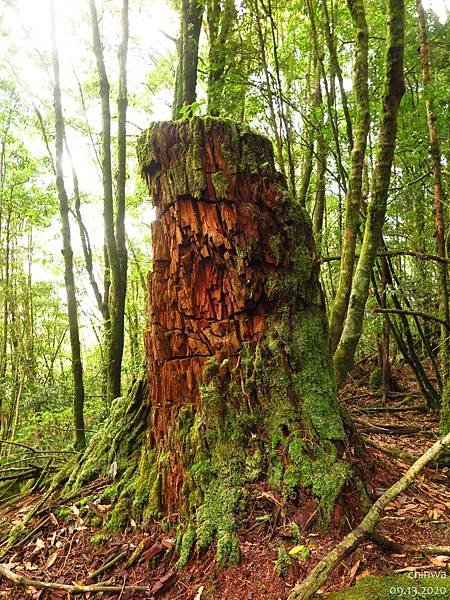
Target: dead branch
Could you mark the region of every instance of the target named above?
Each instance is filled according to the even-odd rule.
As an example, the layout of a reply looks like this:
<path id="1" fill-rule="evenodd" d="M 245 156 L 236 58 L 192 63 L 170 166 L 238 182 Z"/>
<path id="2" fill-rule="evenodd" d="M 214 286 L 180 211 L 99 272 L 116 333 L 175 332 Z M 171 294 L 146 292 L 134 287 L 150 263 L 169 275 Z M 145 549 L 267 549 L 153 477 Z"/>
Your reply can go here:
<path id="1" fill-rule="evenodd" d="M 112 567 L 123 559 L 127 556 L 127 551 L 121 551 L 120 553 L 113 557 L 109 559 L 103 564 L 94 571 L 89 573 L 88 576 L 89 579 L 92 579 L 103 573 Z"/>
<path id="2" fill-rule="evenodd" d="M 420 405 L 402 407 L 396 406 L 398 407 L 366 407 L 349 411 L 353 414 L 367 413 L 386 412 L 403 412 L 414 411 L 421 412 L 429 410 L 427 404 L 418 404 Z"/>
<path id="3" fill-rule="evenodd" d="M 13 545 L 8 548 L 10 549 L 19 546 L 24 546 L 26 542 L 32 538 L 50 519 L 50 515 L 38 521 L 40 522 L 26 535 L 22 538 L 18 540 Z"/>
<path id="4" fill-rule="evenodd" d="M 421 253 L 409 251 L 379 251 L 376 256 L 382 257 L 409 256 L 417 258 L 423 260 L 439 262 L 444 264 L 448 264 L 450 260 L 437 255 Z M 339 254 L 338 256 L 331 256 L 322 258 L 320 262 L 325 263 L 342 260 Z M 360 255 L 355 255 L 355 258 L 358 259 Z"/>
<path id="5" fill-rule="evenodd" d="M 421 456 L 396 483 L 380 496 L 370 509 L 360 524 L 352 531 L 329 553 L 320 561 L 303 581 L 295 585 L 287 600 L 309 600 L 327 580 L 329 576 L 336 566 L 365 539 L 372 534 L 386 506 L 401 493 L 407 489 L 421 470 L 432 460 L 438 456 L 450 443 L 450 432 L 440 439 Z"/>
<path id="6" fill-rule="evenodd" d="M 109 585 L 100 584 L 86 585 L 71 585 L 59 583 L 47 582 L 26 578 L 19 574 L 15 573 L 4 564 L 0 564 L 0 574 L 18 585 L 29 586 L 39 589 L 62 590 L 72 594 L 76 594 L 94 592 L 113 592 L 120 593 L 124 591 L 142 591 L 150 593 L 154 593 L 152 588 L 148 586 L 128 585 L 129 586 Z"/>
<path id="7" fill-rule="evenodd" d="M 381 534 L 377 533 L 373 533 L 369 536 L 371 541 L 389 552 L 404 553 L 419 553 L 425 555 L 450 556 L 450 546 L 420 545 L 416 546 L 407 544 L 402 544 L 395 542 Z"/>
<path id="8" fill-rule="evenodd" d="M 450 331 L 450 324 L 446 321 L 433 315 L 419 311 L 413 310 L 402 309 L 380 308 L 373 308 L 372 313 L 389 314 L 406 315 L 419 317 L 428 320 L 432 321 L 437 322 L 444 326 Z"/>
<path id="9" fill-rule="evenodd" d="M 360 438 L 361 437 L 365 443 L 366 443 L 388 455 L 398 458 L 407 462 L 413 463 L 415 461 L 420 457 L 407 453 L 395 448 L 385 446 L 379 443 L 367 436 L 361 434 Z"/>
<path id="10" fill-rule="evenodd" d="M 393 435 L 405 435 L 425 431 L 429 431 L 421 427 L 406 427 L 401 425 L 388 423 L 376 423 L 378 424 L 371 423 L 363 419 L 357 417 L 353 417 L 353 420 L 359 425 L 363 426 L 363 431 L 366 432 L 383 433 Z"/>

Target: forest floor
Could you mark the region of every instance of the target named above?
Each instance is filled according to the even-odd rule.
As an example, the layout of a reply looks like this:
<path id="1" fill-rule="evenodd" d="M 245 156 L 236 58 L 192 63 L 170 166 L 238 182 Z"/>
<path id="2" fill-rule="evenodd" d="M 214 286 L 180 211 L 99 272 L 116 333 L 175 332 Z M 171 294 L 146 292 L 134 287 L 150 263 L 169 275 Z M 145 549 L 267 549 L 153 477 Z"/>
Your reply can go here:
<path id="1" fill-rule="evenodd" d="M 185 600 L 284 600 L 297 580 L 302 579 L 320 559 L 330 551 L 349 529 L 322 529 L 318 521 L 315 500 L 304 494 L 287 500 L 255 485 L 250 513 L 239 532 L 241 560 L 239 566 L 223 569 L 216 566 L 213 549 L 201 556 L 194 556 L 180 572 L 173 569 L 177 559 L 170 531 L 164 533 L 157 524 L 153 531 L 140 532 L 135 528 L 123 534 L 104 534 L 90 524 L 93 514 L 101 518 L 107 507 L 91 502 L 80 502 L 82 495 L 65 505 L 41 510 L 29 525 L 32 534 L 12 547 L 0 561 L 27 579 L 70 584 L 78 583 L 89 584 L 104 582 L 124 588 L 121 593 L 97 592 L 85 594 L 85 598 L 122 599 L 158 598 Z M 358 421 L 358 429 L 369 439 L 386 448 L 393 448 L 419 457 L 438 437 L 438 416 L 429 411 L 410 409 L 423 403 L 407 367 L 396 368 L 394 372 L 400 391 L 382 406 L 380 394 L 368 389 L 369 365 L 363 362 L 363 367 L 355 368 L 350 381 L 341 392 L 340 400 Z M 450 474 L 448 468 L 432 468 L 423 469 L 411 487 L 388 506 L 376 531 L 398 543 L 411 545 L 450 545 Z M 367 575 L 383 575 L 389 573 L 450 573 L 450 556 L 427 556 L 416 551 L 390 551 L 366 540 L 334 572 L 321 593 L 348 587 Z M 411 464 L 367 443 L 364 466 L 368 491 L 374 499 L 394 483 Z M 19 587 L 2 577 L 0 583 L 0 598 L 19 600 L 23 598 L 63 600 L 71 597 L 67 591 L 38 589 L 32 586 Z M 0 531 L 5 533 L 12 524 L 19 522 L 40 497 L 35 496 L 0 511 Z M 144 540 L 144 551 L 137 565 L 125 568 L 126 562 L 138 544 Z M 115 565 L 95 577 L 92 572 L 118 557 Z M 88 493 L 98 493 L 106 483 L 98 480 Z M 149 586 L 153 591 L 126 590 L 124 586 Z M 305 547 L 294 557 L 289 555 L 289 550 L 298 545 Z M 376 406 L 382 411 L 371 411 Z"/>

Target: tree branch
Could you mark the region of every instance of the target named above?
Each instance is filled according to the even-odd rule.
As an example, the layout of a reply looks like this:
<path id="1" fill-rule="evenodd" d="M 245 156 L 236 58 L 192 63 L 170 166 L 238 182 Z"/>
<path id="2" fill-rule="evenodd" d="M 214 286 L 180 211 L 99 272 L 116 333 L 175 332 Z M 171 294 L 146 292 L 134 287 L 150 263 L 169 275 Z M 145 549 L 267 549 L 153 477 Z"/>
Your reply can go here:
<path id="1" fill-rule="evenodd" d="M 444 449 L 450 445 L 450 432 L 440 439 L 421 456 L 396 483 L 380 496 L 368 512 L 360 524 L 352 531 L 329 553 L 321 560 L 301 583 L 296 584 L 287 600 L 307 600 L 312 597 L 323 584 L 327 581 L 328 577 L 338 564 L 366 538 L 372 534 L 384 510 L 388 504 L 409 487 L 420 471 Z"/>

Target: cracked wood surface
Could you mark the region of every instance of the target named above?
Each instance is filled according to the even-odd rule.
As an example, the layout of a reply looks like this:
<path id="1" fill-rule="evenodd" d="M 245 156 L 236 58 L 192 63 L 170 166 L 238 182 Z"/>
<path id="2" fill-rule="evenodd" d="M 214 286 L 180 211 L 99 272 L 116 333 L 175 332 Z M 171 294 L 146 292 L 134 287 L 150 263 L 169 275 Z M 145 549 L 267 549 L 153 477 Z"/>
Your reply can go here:
<path id="1" fill-rule="evenodd" d="M 209 128 L 201 121 L 186 124 L 158 123 L 153 126 L 150 140 L 141 157 L 143 172 L 156 208 L 156 219 L 152 224 L 153 269 L 148 276 L 148 327 L 145 334 L 146 351 L 153 411 L 152 433 L 155 445 L 164 444 L 181 405 L 188 403 L 199 405 L 203 367 L 211 356 L 220 362 L 237 356 L 244 342 L 254 346 L 266 329 L 267 318 L 278 309 L 268 298 L 266 284 L 277 271 L 288 264 L 285 236 L 283 187 L 281 177 L 275 170 L 271 145 L 264 137 L 249 133 L 233 135 L 233 129 L 216 121 Z M 179 469 L 171 469 L 172 475 L 179 470 L 179 479 L 164 487 L 180 494 L 184 468 Z"/>

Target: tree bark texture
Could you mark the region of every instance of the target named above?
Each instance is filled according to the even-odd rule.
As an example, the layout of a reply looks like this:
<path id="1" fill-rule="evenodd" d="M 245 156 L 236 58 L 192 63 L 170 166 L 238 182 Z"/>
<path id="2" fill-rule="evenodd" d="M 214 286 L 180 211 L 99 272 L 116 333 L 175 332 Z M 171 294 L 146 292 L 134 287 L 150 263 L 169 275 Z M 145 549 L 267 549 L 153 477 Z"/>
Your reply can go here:
<path id="1" fill-rule="evenodd" d="M 156 220 L 152 225 L 153 269 L 148 278 L 148 327 L 145 336 L 151 406 L 149 441 L 159 497 L 153 499 L 162 513 L 196 514 L 194 526 L 200 549 L 217 538 L 219 562 L 226 563 L 236 559 L 235 520 L 246 484 L 261 479 L 284 491 L 307 486 L 320 501 L 324 514 L 329 517 L 340 491 L 349 476 L 348 466 L 340 458 L 345 432 L 336 401 L 334 380 L 327 345 L 327 329 L 322 295 L 318 278 L 318 264 L 309 221 L 302 210 L 293 206 L 287 194 L 284 179 L 275 169 L 272 146 L 266 139 L 232 123 L 209 118 L 174 123 L 155 123 L 140 139 L 138 147 L 139 160 L 156 209 Z M 194 537 L 188 529 L 186 544 Z"/>

